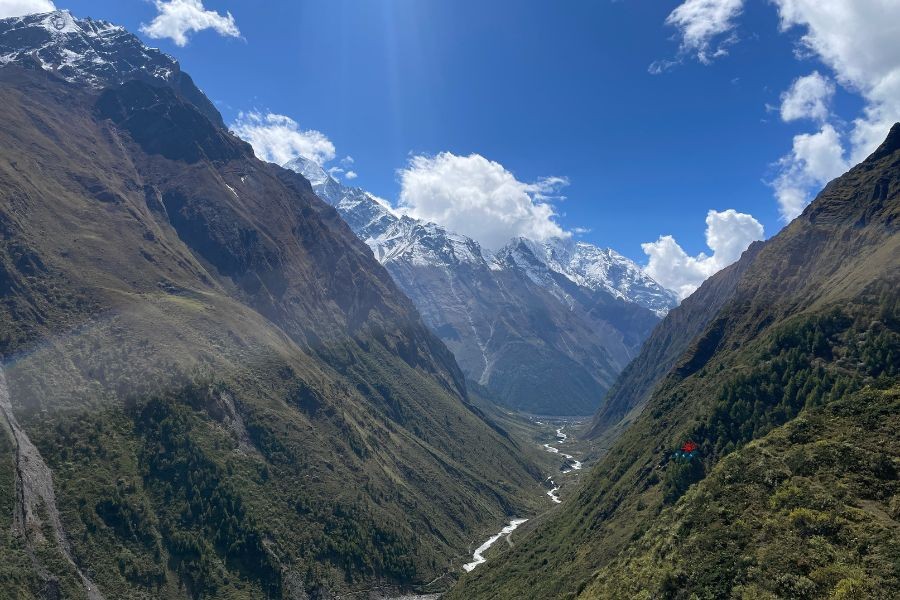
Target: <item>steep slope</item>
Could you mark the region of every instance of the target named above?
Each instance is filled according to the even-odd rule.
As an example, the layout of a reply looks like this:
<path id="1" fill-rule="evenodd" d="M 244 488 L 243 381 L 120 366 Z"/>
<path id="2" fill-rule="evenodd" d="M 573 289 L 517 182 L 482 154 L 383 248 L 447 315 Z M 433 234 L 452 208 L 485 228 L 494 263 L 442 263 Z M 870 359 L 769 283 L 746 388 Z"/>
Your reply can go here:
<path id="1" fill-rule="evenodd" d="M 650 395 L 644 409 L 571 499 L 488 567 L 463 579 L 449 598 L 606 597 L 868 597 L 889 597 L 898 580 L 897 550 L 898 430 L 892 425 L 900 363 L 900 123 L 880 149 L 860 165 L 827 186 L 802 215 L 771 240 L 746 253 L 735 268 L 715 276 L 706 289 L 731 290 L 718 311 L 664 375 L 649 383 Z M 698 445 L 690 457 L 678 451 L 689 439 Z M 683 346 L 683 336 L 675 330 L 672 343 Z"/>
<path id="2" fill-rule="evenodd" d="M 745 269 L 762 246 L 757 242 L 750 246 L 744 255 L 745 259 L 725 268 L 716 276 L 705 281 L 698 290 L 669 312 L 667 316 L 654 330 L 642 346 L 638 356 L 631 362 L 617 379 L 599 408 L 588 431 L 588 437 L 599 438 L 612 430 L 627 426 L 643 409 L 654 388 L 716 316 L 719 311 L 732 295 Z"/>
<path id="3" fill-rule="evenodd" d="M 900 486 L 897 481 L 900 462 L 900 386 L 885 390 L 866 389 L 814 410 L 728 456 L 715 466 L 706 479 L 690 489 L 672 510 L 664 511 L 647 532 L 595 575 L 594 580 L 580 596 L 587 598 L 632 598 L 652 589 L 662 597 L 677 597 L 687 590 L 701 597 L 785 598 L 808 597 L 891 599 L 900 588 Z"/>
<path id="4" fill-rule="evenodd" d="M 0 464 L 0 503 L 11 521 L 0 527 L 0 587 L 19 597 L 85 597 L 98 591 L 105 597 L 314 597 L 336 590 L 415 586 L 458 571 L 471 545 L 511 517 L 533 512 L 541 501 L 538 474 L 502 430 L 487 421 L 468 401 L 461 373 L 447 348 L 425 328 L 413 306 L 333 209 L 321 202 L 301 176 L 255 159 L 249 146 L 227 133 L 176 88 L 136 79 L 106 90 L 62 79 L 52 70 L 11 62 L 0 68 L 0 346 L 9 393 Z M 38 495 L 19 495 L 15 481 L 27 472 L 52 473 L 52 486 L 28 484 Z M 46 470 L 22 471 L 24 435 L 33 447 L 31 469 L 38 457 Z M 5 20 L 0 31 L 19 26 L 20 20 Z M 13 531 L 12 514 L 28 517 Z"/>
<path id="5" fill-rule="evenodd" d="M 614 379 L 634 355 L 658 319 L 674 302 L 674 297 L 642 272 L 638 266 L 612 251 L 560 240 L 540 244 L 517 239 L 492 256 L 473 240 L 437 225 L 397 214 L 386 203 L 360 189 L 343 186 L 318 165 L 301 157 L 285 165 L 308 178 L 319 196 L 334 206 L 416 305 L 424 319 L 453 352 L 467 378 L 486 388 L 495 398 L 516 409 L 539 414 L 579 415 L 592 413 Z"/>
<path id="6" fill-rule="evenodd" d="M 139 80 L 158 86 L 167 86 L 218 126 L 224 126 L 220 114 L 173 58 L 156 49 L 147 47 L 135 36 L 123 28 L 103 20 L 76 19 L 66 9 L 53 12 L 0 20 L 0 64 L 17 64 L 27 68 L 48 70 L 69 82 L 98 89 L 132 80 Z"/>
<path id="7" fill-rule="evenodd" d="M 665 289 L 644 272 L 637 264 L 609 248 L 602 249 L 587 243 L 555 238 L 542 242 L 537 242 L 519 237 L 498 252 L 498 256 L 517 261 L 524 259 L 517 255 L 527 249 L 527 254 L 522 265 L 534 280 L 562 297 L 568 296 L 566 289 L 574 283 L 580 290 L 595 293 L 602 291 L 611 296 L 650 309 L 662 318 L 678 302 L 675 293 Z M 537 259 L 536 270 L 533 266 L 534 262 L 532 258 Z"/>

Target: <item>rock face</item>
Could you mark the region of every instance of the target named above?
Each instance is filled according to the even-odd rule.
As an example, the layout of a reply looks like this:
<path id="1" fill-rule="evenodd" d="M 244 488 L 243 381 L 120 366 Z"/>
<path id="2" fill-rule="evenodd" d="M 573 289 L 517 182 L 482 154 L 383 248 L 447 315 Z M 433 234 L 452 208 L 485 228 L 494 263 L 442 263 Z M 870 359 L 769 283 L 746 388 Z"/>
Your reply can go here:
<path id="1" fill-rule="evenodd" d="M 752 245 L 736 264 L 712 277 L 663 321 L 616 384 L 594 422 L 595 435 L 611 434 L 612 425 L 631 423 L 605 438 L 615 442 L 569 501 L 503 556 L 467 578 L 447 598 L 554 598 L 715 597 L 889 597 L 900 585 L 896 568 L 900 454 L 900 295 L 900 124 L 896 124 L 883 145 L 866 160 L 829 184 L 801 215 L 770 240 Z M 690 456 L 679 450 L 690 440 Z"/>
<path id="2" fill-rule="evenodd" d="M 0 587 L 12 597 L 84 597 L 89 586 L 105 597 L 322 597 L 384 586 L 404 588 L 430 582 L 467 557 L 473 533 L 542 505 L 539 473 L 510 438 L 469 403 L 463 375 L 447 347 L 427 329 L 413 305 L 333 208 L 320 200 L 302 176 L 254 158 L 251 148 L 207 116 L 208 102 L 186 93 L 167 69 L 176 65 L 117 27 L 54 13 L 0 21 L 4 63 L 0 68 L 0 354 L 9 391 L 3 390 L 3 414 L 10 423 L 0 435 L 0 504 L 8 518 L 0 527 Z M 17 451 L 28 441 L 34 468 L 15 471 Z M 47 485 L 16 484 L 38 472 Z M 72 47 L 85 59 L 58 64 Z M 15 506 L 27 509 L 13 528 Z"/>
<path id="3" fill-rule="evenodd" d="M 169 87 L 217 126 L 224 127 L 221 116 L 208 99 L 195 85 L 189 76 L 182 72 L 176 60 L 155 48 L 148 48 L 135 36 L 123 28 L 105 21 L 75 18 L 66 9 L 54 12 L 0 20 L 0 64 L 17 64 L 24 67 L 49 71 L 69 82 L 98 89 L 132 80 L 139 80 L 153 85 Z"/>
<path id="4" fill-rule="evenodd" d="M 389 204 L 360 189 L 343 186 L 314 162 L 300 157 L 285 166 L 306 176 L 318 195 L 336 209 L 417 306 L 425 321 L 453 352 L 467 378 L 497 400 L 513 408 L 539 414 L 580 415 L 592 413 L 619 372 L 632 359 L 657 321 L 676 301 L 675 296 L 652 280 L 634 263 L 611 250 L 565 240 L 553 240 L 541 243 L 519 238 L 492 255 L 468 237 L 394 211 Z"/>

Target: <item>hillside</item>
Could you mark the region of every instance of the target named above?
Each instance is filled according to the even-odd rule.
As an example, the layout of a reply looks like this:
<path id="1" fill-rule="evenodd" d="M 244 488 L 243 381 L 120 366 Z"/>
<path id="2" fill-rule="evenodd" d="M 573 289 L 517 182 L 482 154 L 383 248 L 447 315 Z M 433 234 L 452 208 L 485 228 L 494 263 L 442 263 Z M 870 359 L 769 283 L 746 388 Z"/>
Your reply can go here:
<path id="1" fill-rule="evenodd" d="M 733 293 L 745 269 L 751 262 L 750 258 L 761 248 L 762 244 L 757 242 L 751 245 L 745 253 L 746 259 L 723 269 L 720 273 L 704 282 L 698 290 L 669 312 L 667 316 L 652 332 L 644 343 L 635 359 L 630 362 L 603 399 L 588 431 L 590 437 L 597 438 L 627 426 L 642 411 L 654 388 L 689 348 L 691 343 L 706 329 Z"/>
<path id="2" fill-rule="evenodd" d="M 701 294 L 717 288 L 728 294 L 701 334 L 695 336 L 665 374 L 635 389 L 634 407 L 649 388 L 647 404 L 574 496 L 492 564 L 464 578 L 449 598 L 566 598 L 647 597 L 679 598 L 836 597 L 878 597 L 897 585 L 898 469 L 896 414 L 896 391 L 900 350 L 900 221 L 900 123 L 870 158 L 827 186 L 803 214 L 772 239 L 744 254 L 738 266 L 714 276 Z M 693 459 L 675 454 L 688 439 L 699 444 Z M 686 336 L 673 327 L 671 343 L 680 348 Z M 666 343 L 660 342 L 659 356 L 667 356 Z M 666 320 L 681 318 L 675 310 Z"/>
<path id="3" fill-rule="evenodd" d="M 540 474 L 506 434 L 469 402 L 462 374 L 447 348 L 426 329 L 415 309 L 334 210 L 316 198 L 305 178 L 255 159 L 250 147 L 223 129 L 176 86 L 142 76 L 108 88 L 59 72 L 48 49 L 41 65 L 24 52 L 0 66 L 0 404 L 3 413 L 0 455 L 0 588 L 17 598 L 317 597 L 338 590 L 415 587 L 459 570 L 473 543 L 510 518 L 543 507 Z M 39 18 L 33 35 L 19 38 L 41 45 L 98 44 L 110 58 L 133 38 L 105 35 L 113 27 L 74 19 L 48 38 Z M 0 20 L 0 40 L 23 21 Z"/>
<path id="4" fill-rule="evenodd" d="M 308 177 L 320 198 L 333 205 L 415 304 L 426 323 L 452 351 L 467 379 L 485 388 L 502 404 L 526 412 L 547 415 L 591 415 L 621 370 L 630 362 L 661 316 L 674 304 L 674 295 L 657 284 L 633 262 L 611 250 L 569 240 L 550 240 L 540 243 L 518 238 L 492 254 L 472 239 L 437 225 L 402 215 L 362 189 L 344 186 L 313 161 L 300 157 L 284 165 Z"/>

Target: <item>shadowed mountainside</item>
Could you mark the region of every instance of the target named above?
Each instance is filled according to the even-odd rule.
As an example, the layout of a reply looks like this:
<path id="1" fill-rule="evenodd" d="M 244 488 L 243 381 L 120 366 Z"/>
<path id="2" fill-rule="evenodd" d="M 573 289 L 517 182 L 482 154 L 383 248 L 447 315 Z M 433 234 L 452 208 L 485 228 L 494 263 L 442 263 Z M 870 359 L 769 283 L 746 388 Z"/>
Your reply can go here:
<path id="1" fill-rule="evenodd" d="M 472 542 L 511 516 L 533 512 L 540 499 L 539 474 L 505 433 L 468 402 L 462 375 L 447 348 L 424 327 L 414 307 L 332 208 L 320 201 L 302 177 L 255 159 L 249 146 L 227 133 L 172 88 L 135 80 L 101 91 L 11 64 L 0 69 L 0 341 L 14 416 L 54 478 L 56 508 L 69 545 L 66 553 L 48 531 L 48 513 L 36 509 L 23 529 L 0 525 L 0 586 L 19 597 L 85 597 L 87 589 L 74 565 L 108 597 L 314 597 L 329 590 L 416 586 L 457 571 Z M 9 517 L 18 509 L 16 451 L 8 428 L 0 437 L 0 504 Z"/>

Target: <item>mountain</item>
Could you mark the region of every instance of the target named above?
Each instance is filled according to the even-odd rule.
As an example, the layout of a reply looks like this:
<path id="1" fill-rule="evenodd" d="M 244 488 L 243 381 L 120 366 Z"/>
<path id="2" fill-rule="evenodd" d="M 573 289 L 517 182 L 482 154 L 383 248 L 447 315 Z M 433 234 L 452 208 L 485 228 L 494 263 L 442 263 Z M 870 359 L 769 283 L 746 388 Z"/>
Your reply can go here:
<path id="1" fill-rule="evenodd" d="M 828 185 L 805 211 L 774 238 L 751 247 L 734 266 L 716 275 L 665 319 L 614 388 L 608 403 L 595 421 L 595 430 L 617 420 L 603 415 L 632 411 L 631 422 L 576 492 L 517 539 L 515 546 L 492 558 L 484 568 L 464 577 L 447 598 L 892 598 L 900 587 L 900 421 L 900 122 L 881 147 L 865 161 Z M 657 359 L 666 367 L 642 374 Z"/>
<path id="2" fill-rule="evenodd" d="M 494 254 L 484 250 L 476 241 L 440 226 L 398 213 L 386 202 L 358 188 L 344 186 L 314 162 L 301 157 L 284 165 L 308 178 L 317 194 L 336 209 L 391 274 L 401 289 L 412 299 L 426 322 L 452 350 L 466 377 L 504 405 L 531 413 L 557 415 L 582 415 L 592 413 L 619 372 L 633 358 L 659 318 L 676 303 L 675 295 L 661 287 L 632 262 L 613 251 L 567 240 L 552 240 L 542 243 L 517 238 Z"/>
<path id="3" fill-rule="evenodd" d="M 562 298 L 566 298 L 573 282 L 582 292 L 604 292 L 614 297 L 651 310 L 662 318 L 677 304 L 677 296 L 657 283 L 635 263 L 611 249 L 602 249 L 587 243 L 555 238 L 544 242 L 536 242 L 523 238 L 517 238 L 498 253 L 498 257 L 504 257 L 520 266 L 532 280 L 549 289 L 553 289 Z M 565 278 L 560 283 L 559 274 Z M 531 257 L 538 260 L 536 265 Z"/>
<path id="4" fill-rule="evenodd" d="M 614 434 L 629 424 L 643 409 L 655 386 L 674 366 L 700 334 L 704 332 L 733 293 L 752 257 L 763 245 L 756 241 L 744 252 L 746 260 L 730 265 L 702 284 L 698 290 L 669 312 L 667 317 L 655 328 L 643 345 L 637 357 L 626 367 L 604 399 L 588 430 L 588 437 L 598 439 L 607 434 Z"/>
<path id="5" fill-rule="evenodd" d="M 138 79 L 152 85 L 169 87 L 182 99 L 194 105 L 197 110 L 220 127 L 225 127 L 221 116 L 210 101 L 196 86 L 190 76 L 182 72 L 177 61 L 157 49 L 147 47 L 135 36 L 122 27 L 100 20 L 74 18 L 68 10 L 3 19 L 0 28 L 0 65 L 15 64 L 28 68 L 50 71 L 68 82 L 97 89 Z"/>
<path id="6" fill-rule="evenodd" d="M 508 434 L 470 403 L 462 374 L 449 350 L 424 325 L 416 309 L 335 211 L 317 197 L 304 177 L 256 159 L 251 148 L 208 117 L 209 102 L 185 92 L 176 62 L 144 47 L 120 28 L 59 13 L 0 21 L 5 60 L 0 69 L 0 360 L 0 595 L 18 598 L 326 598 L 335 593 L 404 590 L 455 577 L 475 541 L 492 533 L 500 523 L 545 506 L 540 473 Z M 167 76 L 150 75 L 160 63 L 172 68 Z M 65 66 L 53 57 L 72 57 Z"/>

